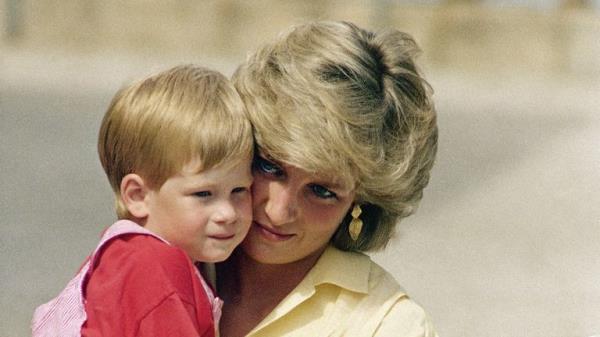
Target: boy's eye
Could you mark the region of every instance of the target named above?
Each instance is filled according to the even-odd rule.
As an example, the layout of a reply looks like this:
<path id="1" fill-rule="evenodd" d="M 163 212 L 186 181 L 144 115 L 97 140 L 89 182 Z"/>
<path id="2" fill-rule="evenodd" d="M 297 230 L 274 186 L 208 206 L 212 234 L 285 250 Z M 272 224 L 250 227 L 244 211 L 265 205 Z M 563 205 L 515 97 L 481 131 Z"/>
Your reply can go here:
<path id="1" fill-rule="evenodd" d="M 244 187 L 237 187 L 232 190 L 232 193 L 242 193 L 248 191 L 248 188 Z"/>
<path id="2" fill-rule="evenodd" d="M 194 195 L 198 197 L 208 197 L 212 195 L 213 194 L 209 191 L 197 191 L 199 192 L 195 192 Z"/>
<path id="3" fill-rule="evenodd" d="M 280 168 L 275 164 L 261 157 L 257 157 L 254 162 L 255 169 L 259 170 L 260 172 L 265 173 L 270 175 L 279 176 L 283 175 L 283 172 L 281 168 Z"/>
<path id="4" fill-rule="evenodd" d="M 316 184 L 312 184 L 311 186 L 310 184 L 310 188 L 315 195 L 320 198 L 324 199 L 337 198 L 337 195 L 333 192 L 326 188 L 321 185 Z"/>

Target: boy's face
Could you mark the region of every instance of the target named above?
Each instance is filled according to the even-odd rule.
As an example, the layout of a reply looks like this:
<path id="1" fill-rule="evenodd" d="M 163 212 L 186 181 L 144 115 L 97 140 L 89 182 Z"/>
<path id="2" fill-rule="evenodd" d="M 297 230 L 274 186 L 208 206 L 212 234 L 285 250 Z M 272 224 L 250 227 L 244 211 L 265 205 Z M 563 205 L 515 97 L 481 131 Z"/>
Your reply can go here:
<path id="1" fill-rule="evenodd" d="M 158 190 L 152 190 L 148 192 L 145 199 L 148 211 L 148 215 L 144 227 L 160 236 L 173 245 L 185 250 L 193 261 L 216 262 L 225 260 L 246 235 L 252 220 L 252 210 L 250 189 L 252 181 L 250 158 L 230 168 L 212 168 L 195 174 L 196 165 L 189 164 L 174 176 L 169 178 Z"/>

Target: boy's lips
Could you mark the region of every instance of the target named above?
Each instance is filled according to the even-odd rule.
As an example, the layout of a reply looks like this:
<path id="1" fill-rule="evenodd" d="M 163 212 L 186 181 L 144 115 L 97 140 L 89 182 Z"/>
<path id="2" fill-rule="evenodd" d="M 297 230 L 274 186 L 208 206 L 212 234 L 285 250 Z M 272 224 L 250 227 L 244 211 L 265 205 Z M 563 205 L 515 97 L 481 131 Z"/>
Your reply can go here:
<path id="1" fill-rule="evenodd" d="M 235 234 L 218 234 L 214 235 L 207 236 L 213 239 L 220 240 L 229 240 L 234 238 L 235 236 Z"/>
<path id="2" fill-rule="evenodd" d="M 289 239 L 296 235 L 294 234 L 289 234 L 283 233 L 271 228 L 264 226 L 257 222 L 253 222 L 254 227 L 261 236 L 269 240 L 274 241 L 284 241 Z"/>

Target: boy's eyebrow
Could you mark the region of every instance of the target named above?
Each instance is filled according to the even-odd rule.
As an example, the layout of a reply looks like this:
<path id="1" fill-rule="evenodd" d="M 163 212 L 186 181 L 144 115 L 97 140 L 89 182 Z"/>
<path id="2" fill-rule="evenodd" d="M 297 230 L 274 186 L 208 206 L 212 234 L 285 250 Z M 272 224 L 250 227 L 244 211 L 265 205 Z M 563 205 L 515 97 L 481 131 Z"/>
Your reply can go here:
<path id="1" fill-rule="evenodd" d="M 209 182 L 205 181 L 202 181 L 198 182 L 194 182 L 190 183 L 187 187 L 188 190 L 205 189 L 210 189 L 215 187 L 217 185 L 216 184 Z"/>

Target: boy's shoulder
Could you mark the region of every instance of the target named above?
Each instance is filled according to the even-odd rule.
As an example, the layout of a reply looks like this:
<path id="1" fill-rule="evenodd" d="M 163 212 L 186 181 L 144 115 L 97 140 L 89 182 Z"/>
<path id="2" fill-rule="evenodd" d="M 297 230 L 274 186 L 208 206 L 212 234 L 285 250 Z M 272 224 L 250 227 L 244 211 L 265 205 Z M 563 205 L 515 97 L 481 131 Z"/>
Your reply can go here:
<path id="1" fill-rule="evenodd" d="M 194 295 L 192 290 L 199 281 L 195 267 L 191 260 L 184 251 L 152 236 L 141 234 L 124 234 L 109 241 L 98 254 L 95 259 L 90 281 L 106 280 L 137 292 L 142 291 L 160 297 L 165 294 L 176 292 L 193 302 Z"/>
<path id="2" fill-rule="evenodd" d="M 133 233 L 129 234 L 124 234 L 118 237 L 114 238 L 106 244 L 102 251 L 102 255 L 106 255 L 107 251 L 118 252 L 122 254 L 126 254 L 129 260 L 139 260 L 150 259 L 156 262 L 167 261 L 165 262 L 189 261 L 189 258 L 183 250 L 171 245 L 152 236 L 138 233 Z"/>

